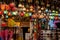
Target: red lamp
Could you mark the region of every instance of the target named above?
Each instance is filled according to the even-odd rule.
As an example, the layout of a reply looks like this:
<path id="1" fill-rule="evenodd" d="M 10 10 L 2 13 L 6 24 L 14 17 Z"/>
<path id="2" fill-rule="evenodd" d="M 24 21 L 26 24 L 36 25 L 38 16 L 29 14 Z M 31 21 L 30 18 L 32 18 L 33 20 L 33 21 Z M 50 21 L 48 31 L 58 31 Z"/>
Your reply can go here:
<path id="1" fill-rule="evenodd" d="M 18 8 L 14 7 L 13 6 L 12 11 L 14 11 Z"/>
<path id="2" fill-rule="evenodd" d="M 10 10 L 11 9 L 9 5 L 6 5 L 6 10 Z"/>
<path id="3" fill-rule="evenodd" d="M 0 11 L 0 15 L 4 14 L 2 13 L 4 12 Z"/>
<path id="4" fill-rule="evenodd" d="M 3 24 L 0 26 L 5 27 L 7 26 L 6 23 L 1 23 Z"/>
<path id="5" fill-rule="evenodd" d="M 20 16 L 24 16 L 24 15 L 23 11 L 21 14 L 20 12 Z"/>
<path id="6" fill-rule="evenodd" d="M 58 20 L 58 19 L 57 15 L 54 19 L 57 20 Z"/>
<path id="7" fill-rule="evenodd" d="M 9 4 L 11 8 L 16 6 L 15 5 L 14 3 L 13 3 L 11 3 Z"/>

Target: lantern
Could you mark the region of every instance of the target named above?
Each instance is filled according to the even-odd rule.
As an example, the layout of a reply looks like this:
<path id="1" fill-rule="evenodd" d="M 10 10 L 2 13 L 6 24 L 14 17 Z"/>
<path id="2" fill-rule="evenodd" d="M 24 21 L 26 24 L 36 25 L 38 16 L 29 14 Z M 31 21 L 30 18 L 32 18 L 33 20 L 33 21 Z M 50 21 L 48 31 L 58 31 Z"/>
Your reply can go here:
<path id="1" fill-rule="evenodd" d="M 8 16 L 11 16 L 11 14 L 12 13 L 8 12 Z"/>
<path id="2" fill-rule="evenodd" d="M 58 11 L 55 12 L 58 13 Z"/>
<path id="3" fill-rule="evenodd" d="M 37 6 L 38 9 L 40 9 L 40 6 Z"/>
<path id="4" fill-rule="evenodd" d="M 7 25 L 4 21 L 1 25 L 2 27 L 6 27 Z"/>
<path id="5" fill-rule="evenodd" d="M 33 9 L 33 6 L 30 6 L 31 9 Z"/>
<path id="6" fill-rule="evenodd" d="M 9 4 L 11 8 L 16 6 L 15 5 L 14 3 L 13 3 L 11 3 Z"/>
<path id="7" fill-rule="evenodd" d="M 60 16 L 60 14 L 57 15 Z"/>
<path id="8" fill-rule="evenodd" d="M 17 12 L 12 12 L 12 15 L 17 15 Z"/>
<path id="9" fill-rule="evenodd" d="M 10 10 L 11 9 L 9 5 L 6 5 L 6 10 Z"/>
<path id="10" fill-rule="evenodd" d="M 50 7 L 50 4 L 45 5 L 48 7 Z"/>
<path id="11" fill-rule="evenodd" d="M 50 19 L 54 19 L 54 16 L 49 16 Z"/>
<path id="12" fill-rule="evenodd" d="M 29 16 L 32 16 L 32 13 L 29 13 Z"/>
<path id="13" fill-rule="evenodd" d="M 51 10 L 48 11 L 51 12 Z"/>
<path id="14" fill-rule="evenodd" d="M 24 8 L 24 5 L 22 5 L 22 8 Z"/>
<path id="15" fill-rule="evenodd" d="M 38 13 L 41 13 L 41 10 L 39 10 Z"/>
<path id="16" fill-rule="evenodd" d="M 39 15 L 38 17 L 40 18 L 44 18 L 44 15 Z"/>
<path id="17" fill-rule="evenodd" d="M 1 10 L 3 10 L 4 12 L 6 4 L 1 4 Z"/>
<path id="18" fill-rule="evenodd" d="M 2 20 L 4 17 L 4 15 L 2 15 Z"/>
<path id="19" fill-rule="evenodd" d="M 22 7 L 22 4 L 19 4 L 18 7 Z"/>
<path id="20" fill-rule="evenodd" d="M 44 10 L 44 7 L 42 7 L 41 10 Z"/>
<path id="21" fill-rule="evenodd" d="M 4 12 L 0 11 L 0 15 L 4 14 L 2 13 Z"/>
<path id="22" fill-rule="evenodd" d="M 27 8 L 23 8 L 24 12 L 26 9 Z"/>
<path id="23" fill-rule="evenodd" d="M 37 16 L 38 15 L 34 14 L 33 13 L 32 18 L 37 18 Z"/>
<path id="24" fill-rule="evenodd" d="M 22 16 L 23 18 L 24 14 L 23 12 L 19 14 L 21 15 L 19 16 Z"/>
<path id="25" fill-rule="evenodd" d="M 26 9 L 27 13 L 29 10 L 30 9 Z"/>
<path id="26" fill-rule="evenodd" d="M 26 8 L 29 8 L 29 5 L 27 3 Z"/>
<path id="27" fill-rule="evenodd" d="M 41 2 L 41 5 L 44 5 L 44 2 Z"/>
<path id="28" fill-rule="evenodd" d="M 50 10 L 46 9 L 45 12 L 48 12 Z"/>
<path id="29" fill-rule="evenodd" d="M 8 18 L 8 15 L 6 15 L 6 18 Z"/>
<path id="30" fill-rule="evenodd" d="M 58 20 L 58 17 L 53 18 L 56 20 Z"/>
<path id="31" fill-rule="evenodd" d="M 31 11 L 33 11 L 32 7 L 30 10 Z"/>
<path id="32" fill-rule="evenodd" d="M 4 14 L 7 14 L 9 12 L 6 10 L 5 9 Z"/>
<path id="33" fill-rule="evenodd" d="M 55 10 L 51 11 L 54 13 L 55 13 Z"/>
<path id="34" fill-rule="evenodd" d="M 12 11 L 14 11 L 18 8 L 14 7 L 13 6 Z"/>
<path id="35" fill-rule="evenodd" d="M 25 13 L 25 17 L 29 17 L 29 13 Z"/>

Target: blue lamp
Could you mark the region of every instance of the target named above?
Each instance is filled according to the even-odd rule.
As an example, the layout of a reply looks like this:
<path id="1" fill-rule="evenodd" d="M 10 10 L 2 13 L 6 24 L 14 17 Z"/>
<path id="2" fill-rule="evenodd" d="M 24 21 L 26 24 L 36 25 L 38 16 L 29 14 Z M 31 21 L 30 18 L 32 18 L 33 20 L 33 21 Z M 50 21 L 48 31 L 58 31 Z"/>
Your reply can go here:
<path id="1" fill-rule="evenodd" d="M 8 15 L 6 15 L 6 18 L 8 18 Z"/>
<path id="2" fill-rule="evenodd" d="M 50 10 L 46 9 L 45 12 L 48 12 Z"/>

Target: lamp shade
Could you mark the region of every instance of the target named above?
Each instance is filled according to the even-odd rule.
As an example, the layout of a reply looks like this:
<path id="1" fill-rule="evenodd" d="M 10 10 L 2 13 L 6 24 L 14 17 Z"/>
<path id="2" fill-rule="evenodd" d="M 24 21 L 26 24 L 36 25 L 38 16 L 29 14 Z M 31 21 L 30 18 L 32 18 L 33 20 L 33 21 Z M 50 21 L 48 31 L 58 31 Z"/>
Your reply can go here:
<path id="1" fill-rule="evenodd" d="M 32 18 L 37 18 L 37 16 L 38 15 L 34 14 L 33 13 Z"/>
<path id="2" fill-rule="evenodd" d="M 39 15 L 38 17 L 40 18 L 44 18 L 44 15 Z"/>
<path id="3" fill-rule="evenodd" d="M 22 16 L 23 18 L 24 14 L 23 12 L 19 14 L 21 15 L 19 16 Z"/>
<path id="4" fill-rule="evenodd" d="M 1 10 L 3 10 L 4 12 L 6 4 L 2 4 L 1 6 Z"/>
<path id="5" fill-rule="evenodd" d="M 58 17 L 53 18 L 56 20 L 58 20 Z"/>
<path id="6" fill-rule="evenodd" d="M 29 17 L 29 13 L 25 13 L 25 17 Z"/>
<path id="7" fill-rule="evenodd" d="M 32 13 L 29 13 L 29 16 L 32 16 Z"/>
<path id="8" fill-rule="evenodd" d="M 54 19 L 54 16 L 49 16 L 50 19 Z"/>
<path id="9" fill-rule="evenodd" d="M 12 11 L 14 11 L 18 8 L 14 7 L 13 6 Z"/>
<path id="10" fill-rule="evenodd" d="M 0 11 L 0 15 L 4 14 L 2 13 L 4 12 Z"/>
<path id="11" fill-rule="evenodd" d="M 6 10 L 5 9 L 4 14 L 8 14 L 8 11 Z"/>
<path id="12" fill-rule="evenodd" d="M 10 10 L 11 9 L 9 5 L 6 5 L 6 10 Z"/>
<path id="13" fill-rule="evenodd" d="M 10 3 L 9 5 L 11 8 L 16 6 L 15 5 L 14 3 Z"/>
<path id="14" fill-rule="evenodd" d="M 55 13 L 57 11 L 54 10 L 51 12 Z"/>
<path id="15" fill-rule="evenodd" d="M 48 12 L 50 10 L 46 9 L 45 12 Z"/>
<path id="16" fill-rule="evenodd" d="M 22 7 L 22 4 L 19 4 L 18 7 Z"/>
<path id="17" fill-rule="evenodd" d="M 7 25 L 4 21 L 1 25 L 2 27 L 6 27 Z"/>
<path id="18" fill-rule="evenodd" d="M 16 12 L 12 12 L 12 15 L 17 15 L 17 13 Z"/>
<path id="19" fill-rule="evenodd" d="M 8 18 L 8 15 L 6 15 L 6 18 Z"/>
<path id="20" fill-rule="evenodd" d="M 8 12 L 8 16 L 11 16 L 11 14 L 12 13 Z"/>

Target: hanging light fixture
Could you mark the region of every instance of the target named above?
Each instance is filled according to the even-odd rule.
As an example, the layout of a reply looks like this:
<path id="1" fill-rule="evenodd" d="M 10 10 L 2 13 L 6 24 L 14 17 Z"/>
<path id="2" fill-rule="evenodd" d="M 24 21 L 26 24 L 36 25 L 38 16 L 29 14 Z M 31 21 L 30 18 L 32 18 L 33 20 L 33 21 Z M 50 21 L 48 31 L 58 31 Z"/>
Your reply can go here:
<path id="1" fill-rule="evenodd" d="M 55 12 L 58 13 L 58 11 Z"/>
<path id="2" fill-rule="evenodd" d="M 50 4 L 45 5 L 48 7 L 50 7 Z"/>
<path id="3" fill-rule="evenodd" d="M 41 13 L 43 11 L 39 10 L 38 13 Z"/>
<path id="4" fill-rule="evenodd" d="M 23 18 L 24 15 L 23 11 L 22 13 L 21 11 L 20 16 L 22 16 Z"/>
<path id="5" fill-rule="evenodd" d="M 41 7 L 41 10 L 44 10 L 44 7 Z"/>
<path id="6" fill-rule="evenodd" d="M 51 13 L 51 10 L 48 11 Z"/>
<path id="7" fill-rule="evenodd" d="M 44 2 L 41 2 L 41 5 L 44 5 Z"/>
<path id="8" fill-rule="evenodd" d="M 9 5 L 6 5 L 6 10 L 10 10 L 11 9 Z"/>
<path id="9" fill-rule="evenodd" d="M 49 16 L 50 19 L 54 19 L 54 16 Z"/>
<path id="10" fill-rule="evenodd" d="M 10 3 L 9 5 L 11 8 L 15 7 L 15 3 L 11 2 L 13 3 Z"/>
<path id="11" fill-rule="evenodd" d="M 29 16 L 32 16 L 32 13 L 29 13 Z"/>
<path id="12" fill-rule="evenodd" d="M 8 15 L 6 15 L 6 18 L 8 18 Z"/>
<path id="13" fill-rule="evenodd" d="M 39 15 L 39 18 L 44 18 L 44 15 Z"/>
<path id="14" fill-rule="evenodd" d="M 32 7 L 30 10 L 31 11 L 33 11 Z"/>
<path id="15" fill-rule="evenodd" d="M 34 8 L 31 4 L 30 8 L 33 9 Z"/>
<path id="16" fill-rule="evenodd" d="M 40 9 L 40 6 L 37 6 L 38 9 Z"/>
<path id="17" fill-rule="evenodd" d="M 54 10 L 51 12 L 55 13 L 57 11 Z"/>
<path id="18" fill-rule="evenodd" d="M 34 14 L 33 13 L 32 18 L 37 18 L 37 16 L 38 15 Z"/>
<path id="19" fill-rule="evenodd" d="M 6 10 L 5 9 L 4 14 L 8 14 L 8 11 Z"/>
<path id="20" fill-rule="evenodd" d="M 22 7 L 22 4 L 19 4 L 18 7 Z"/>
<path id="21" fill-rule="evenodd" d="M 50 10 L 46 9 L 45 12 L 48 12 Z"/>
<path id="22" fill-rule="evenodd" d="M 29 17 L 29 13 L 25 13 L 24 17 L 25 15 L 25 17 Z"/>
<path id="23" fill-rule="evenodd" d="M 16 10 L 15 12 L 12 12 L 12 15 L 17 15 L 17 14 Z"/>
<path id="24" fill-rule="evenodd" d="M 17 10 L 17 8 L 15 7 L 13 7 L 12 10 L 13 11 Z"/>
<path id="25" fill-rule="evenodd" d="M 4 12 L 0 11 L 0 15 L 4 14 L 2 13 Z"/>
<path id="26" fill-rule="evenodd" d="M 26 8 L 24 6 L 23 11 L 26 11 Z"/>

